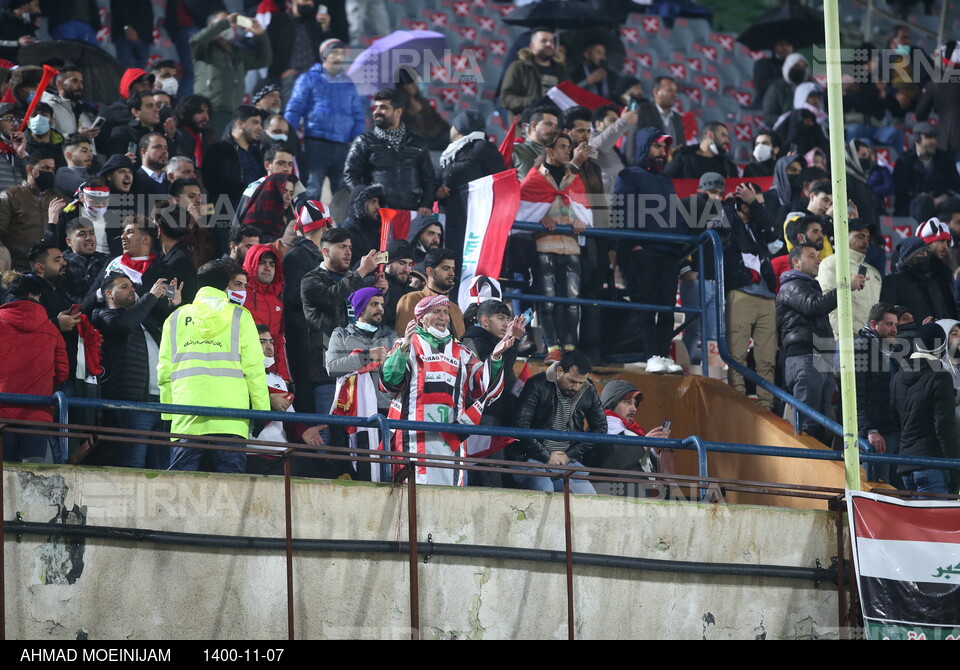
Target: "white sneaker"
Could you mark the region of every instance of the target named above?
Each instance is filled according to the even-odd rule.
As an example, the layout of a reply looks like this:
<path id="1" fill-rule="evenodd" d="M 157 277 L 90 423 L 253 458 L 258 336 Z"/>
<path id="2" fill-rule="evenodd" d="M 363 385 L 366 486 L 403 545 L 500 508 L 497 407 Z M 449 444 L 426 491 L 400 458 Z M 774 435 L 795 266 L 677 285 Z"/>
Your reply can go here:
<path id="1" fill-rule="evenodd" d="M 683 371 L 682 366 L 678 365 L 673 359 L 669 358 L 663 359 L 666 370 L 667 373 L 671 374 L 682 373 Z"/>
<path id="2" fill-rule="evenodd" d="M 668 370 L 666 363 L 667 359 L 657 356 L 651 356 L 648 360 L 646 366 L 646 373 L 665 374 Z"/>

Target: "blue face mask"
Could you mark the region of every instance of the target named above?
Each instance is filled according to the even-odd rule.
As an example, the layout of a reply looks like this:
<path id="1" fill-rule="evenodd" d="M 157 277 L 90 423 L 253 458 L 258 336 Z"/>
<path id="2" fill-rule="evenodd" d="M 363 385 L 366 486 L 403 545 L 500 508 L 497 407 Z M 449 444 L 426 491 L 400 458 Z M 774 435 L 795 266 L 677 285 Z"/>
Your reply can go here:
<path id="1" fill-rule="evenodd" d="M 28 126 L 32 134 L 39 137 L 50 131 L 50 120 L 41 115 L 33 116 L 29 121 Z"/>
<path id="2" fill-rule="evenodd" d="M 897 54 L 901 56 L 907 56 L 911 55 L 912 49 L 911 45 L 903 44 L 898 44 L 895 49 Z"/>
<path id="3" fill-rule="evenodd" d="M 285 134 L 268 134 L 268 136 L 272 140 L 276 142 L 286 142 L 289 136 Z"/>

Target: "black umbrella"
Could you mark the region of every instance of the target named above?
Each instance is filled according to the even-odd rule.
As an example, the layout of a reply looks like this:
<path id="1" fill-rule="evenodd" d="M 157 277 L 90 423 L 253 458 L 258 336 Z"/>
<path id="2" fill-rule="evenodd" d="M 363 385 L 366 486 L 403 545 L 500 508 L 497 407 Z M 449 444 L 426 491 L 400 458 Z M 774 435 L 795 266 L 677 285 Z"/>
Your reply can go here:
<path id="1" fill-rule="evenodd" d="M 566 30 L 592 28 L 611 25 L 612 19 L 605 16 L 589 4 L 576 0 L 545 0 L 516 8 L 504 16 L 503 20 L 506 24 L 533 28 L 540 26 Z"/>
<path id="2" fill-rule="evenodd" d="M 823 14 L 808 7 L 788 2 L 787 4 L 762 16 L 738 37 L 738 41 L 754 51 L 771 50 L 777 41 L 787 40 L 797 49 L 824 43 L 825 39 Z"/>
<path id="3" fill-rule="evenodd" d="M 18 55 L 19 63 L 25 65 L 39 65 L 48 64 L 60 70 L 65 64 L 71 64 L 79 68 L 84 77 L 84 99 L 106 104 L 119 100 L 119 83 L 125 68 L 117 59 L 101 48 L 85 42 L 60 40 L 36 42 L 21 48 Z"/>

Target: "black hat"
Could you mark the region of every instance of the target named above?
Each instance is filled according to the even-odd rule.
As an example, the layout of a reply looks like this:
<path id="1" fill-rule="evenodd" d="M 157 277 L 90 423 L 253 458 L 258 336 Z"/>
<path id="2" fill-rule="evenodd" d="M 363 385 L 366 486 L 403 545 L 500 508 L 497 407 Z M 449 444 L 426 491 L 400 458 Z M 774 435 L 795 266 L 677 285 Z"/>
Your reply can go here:
<path id="1" fill-rule="evenodd" d="M 122 168 L 128 168 L 131 172 L 135 171 L 134 165 L 126 155 L 122 154 L 114 154 L 109 156 L 97 174 L 98 177 L 105 178 L 115 171 Z"/>
<path id="2" fill-rule="evenodd" d="M 389 262 L 391 263 L 398 260 L 405 259 L 414 260 L 414 251 L 412 245 L 406 240 L 402 239 L 398 239 L 391 242 L 387 249 Z"/>

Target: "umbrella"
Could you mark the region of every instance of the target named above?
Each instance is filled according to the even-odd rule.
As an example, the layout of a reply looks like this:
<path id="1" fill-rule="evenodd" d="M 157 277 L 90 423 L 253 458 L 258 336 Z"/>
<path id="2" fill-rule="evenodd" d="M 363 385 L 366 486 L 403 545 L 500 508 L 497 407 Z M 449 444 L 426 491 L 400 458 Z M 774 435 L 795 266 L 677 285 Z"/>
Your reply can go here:
<path id="1" fill-rule="evenodd" d="M 738 41 L 754 51 L 771 50 L 778 40 L 788 40 L 796 49 L 824 43 L 825 39 L 823 14 L 808 7 L 788 2 L 787 4 L 762 16 L 738 37 Z"/>
<path id="2" fill-rule="evenodd" d="M 21 48 L 18 55 L 19 63 L 25 65 L 40 65 L 47 64 L 61 70 L 64 64 L 70 63 L 78 67 L 84 75 L 84 99 L 106 104 L 119 100 L 119 85 L 121 77 L 126 68 L 115 58 L 103 49 L 85 42 L 61 40 L 36 42 Z"/>
<path id="3" fill-rule="evenodd" d="M 573 29 L 582 29 L 609 26 L 612 22 L 612 18 L 604 15 L 587 3 L 576 0 L 543 0 L 543 1 L 518 7 L 506 14 L 503 19 L 506 24 L 534 28 L 542 26 L 568 30 Z"/>
<path id="4" fill-rule="evenodd" d="M 400 69 L 412 68 L 422 79 L 430 79 L 430 65 L 444 65 L 447 45 L 446 36 L 440 33 L 422 30 L 396 31 L 375 41 L 355 58 L 349 66 L 347 73 L 356 85 L 360 94 L 369 96 L 384 88 L 393 88 L 398 82 L 397 77 Z"/>

